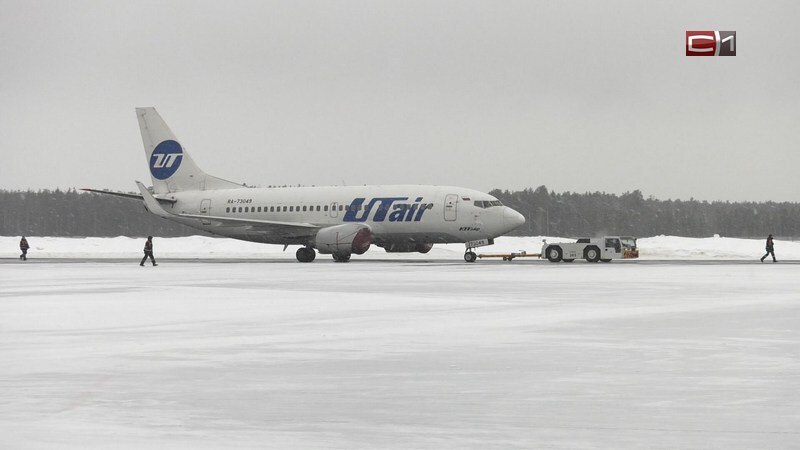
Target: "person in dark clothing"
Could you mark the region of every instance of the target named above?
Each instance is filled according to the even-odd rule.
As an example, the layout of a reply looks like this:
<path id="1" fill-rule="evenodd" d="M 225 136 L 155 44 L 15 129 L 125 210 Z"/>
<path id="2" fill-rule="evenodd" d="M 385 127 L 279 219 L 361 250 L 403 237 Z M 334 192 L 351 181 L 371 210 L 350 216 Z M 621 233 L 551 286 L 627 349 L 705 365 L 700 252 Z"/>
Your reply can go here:
<path id="1" fill-rule="evenodd" d="M 774 251 L 773 237 L 770 233 L 766 241 L 766 254 L 760 258 L 762 263 L 767 256 L 771 255 L 773 260 L 773 262 L 777 262 Z"/>
<path id="2" fill-rule="evenodd" d="M 157 266 L 153 254 L 153 249 L 152 236 L 148 236 L 147 240 L 144 247 L 144 256 L 140 262 L 140 266 L 144 266 L 144 264 L 148 257 L 151 259 L 153 266 Z"/>
<path id="3" fill-rule="evenodd" d="M 27 259 L 27 252 L 29 248 L 29 244 L 24 236 L 21 237 L 20 245 L 19 243 L 22 253 L 20 256 L 20 260 L 26 261 Z"/>

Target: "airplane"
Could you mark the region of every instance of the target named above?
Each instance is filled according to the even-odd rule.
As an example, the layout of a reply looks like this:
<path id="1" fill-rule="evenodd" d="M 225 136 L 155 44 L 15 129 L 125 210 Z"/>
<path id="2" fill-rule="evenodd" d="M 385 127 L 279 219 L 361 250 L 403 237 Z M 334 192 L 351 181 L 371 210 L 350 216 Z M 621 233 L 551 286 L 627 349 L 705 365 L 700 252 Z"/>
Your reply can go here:
<path id="1" fill-rule="evenodd" d="M 300 245 L 295 255 L 299 262 L 312 262 L 318 253 L 332 255 L 335 262 L 348 262 L 353 254 L 362 255 L 374 244 L 388 252 L 412 252 L 427 253 L 435 243 L 466 243 L 464 261 L 473 262 L 478 258 L 473 248 L 492 244 L 495 238 L 511 231 L 524 223 L 525 219 L 520 213 L 504 205 L 495 197 L 475 190 L 459 187 L 424 185 L 398 185 L 254 188 L 213 176 L 201 170 L 153 107 L 143 107 L 136 110 L 152 183 L 151 189 L 136 180 L 140 194 L 91 189 L 83 190 L 143 200 L 147 210 L 157 216 L 214 234 L 242 240 L 271 244 Z"/>

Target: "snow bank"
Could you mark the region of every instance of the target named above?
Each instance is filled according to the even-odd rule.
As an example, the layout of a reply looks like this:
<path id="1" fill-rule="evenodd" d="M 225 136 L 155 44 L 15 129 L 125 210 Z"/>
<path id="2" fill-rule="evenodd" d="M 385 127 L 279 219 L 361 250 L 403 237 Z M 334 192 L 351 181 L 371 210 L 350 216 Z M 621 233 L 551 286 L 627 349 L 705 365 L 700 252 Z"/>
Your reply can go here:
<path id="1" fill-rule="evenodd" d="M 641 259 L 657 260 L 670 259 L 712 260 L 716 259 L 755 260 L 764 254 L 764 240 L 714 237 L 708 238 L 690 238 L 664 235 L 638 239 Z M 284 251 L 283 246 L 254 243 L 230 239 L 198 236 L 175 238 L 154 238 L 156 258 L 279 258 L 294 259 L 295 245 Z M 28 255 L 32 258 L 137 258 L 141 256 L 145 239 L 124 237 L 104 238 L 88 237 L 82 238 L 42 237 L 29 237 L 31 248 Z M 543 238 L 549 242 L 572 241 L 566 238 L 535 236 L 531 237 L 502 237 L 497 239 L 495 245 L 479 249 L 479 253 L 505 253 L 525 250 L 529 253 L 539 253 Z M 437 245 L 428 254 L 408 253 L 387 253 L 374 245 L 366 254 L 356 258 L 385 259 L 460 258 L 464 251 L 463 244 Z M 800 242 L 775 240 L 775 246 L 777 259 L 793 260 L 800 259 Z M 18 256 L 18 236 L 0 237 L 0 258 L 14 258 Z"/>

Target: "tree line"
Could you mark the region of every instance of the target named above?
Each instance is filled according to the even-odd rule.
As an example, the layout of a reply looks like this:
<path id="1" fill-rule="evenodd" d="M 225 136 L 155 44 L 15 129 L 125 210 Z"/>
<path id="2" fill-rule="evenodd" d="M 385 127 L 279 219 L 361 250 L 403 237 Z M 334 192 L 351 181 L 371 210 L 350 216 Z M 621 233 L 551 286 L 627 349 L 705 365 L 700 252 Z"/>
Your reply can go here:
<path id="1" fill-rule="evenodd" d="M 136 237 L 151 235 L 163 237 L 173 237 L 206 234 L 198 230 L 160 218 L 146 211 L 141 201 L 108 195 L 80 192 L 73 188 L 68 190 L 12 191 L 0 190 L 0 235 L 7 236 L 23 235 L 38 236 L 80 237 L 88 236 L 105 237 L 127 236 Z"/>
<path id="2" fill-rule="evenodd" d="M 661 235 L 672 235 L 690 237 L 708 237 L 717 234 L 724 237 L 763 238 L 769 233 L 785 238 L 794 238 L 800 236 L 800 203 L 788 202 L 712 202 L 696 200 L 659 200 L 652 197 L 645 198 L 639 189 L 619 195 L 602 192 L 582 193 L 556 193 L 542 186 L 535 189 L 530 188 L 520 191 L 494 190 L 489 193 L 526 216 L 526 223 L 511 234 L 518 235 L 540 235 L 570 237 L 586 236 L 591 237 L 608 234 L 642 237 Z"/>
<path id="3" fill-rule="evenodd" d="M 770 233 L 785 238 L 800 237 L 800 203 L 752 202 L 711 202 L 695 200 L 659 200 L 652 197 L 647 198 L 638 190 L 619 195 L 602 192 L 584 193 L 557 193 L 541 186 L 520 191 L 494 190 L 490 193 L 524 215 L 527 223 L 512 232 L 513 235 L 540 235 L 570 237 L 612 234 L 642 237 L 665 234 L 692 237 L 705 237 L 717 234 L 728 237 L 763 237 Z M 164 237 L 184 236 L 205 233 L 161 218 L 145 211 L 141 201 L 78 191 L 73 188 L 68 190 L 12 191 L 0 190 L 0 235 L 134 237 L 152 235 Z"/>

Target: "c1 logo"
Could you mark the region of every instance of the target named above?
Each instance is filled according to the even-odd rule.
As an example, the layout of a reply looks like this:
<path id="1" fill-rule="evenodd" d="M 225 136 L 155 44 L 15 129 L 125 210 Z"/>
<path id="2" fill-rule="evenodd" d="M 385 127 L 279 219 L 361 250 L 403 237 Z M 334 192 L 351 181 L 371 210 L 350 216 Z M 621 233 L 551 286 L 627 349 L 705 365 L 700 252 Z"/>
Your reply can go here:
<path id="1" fill-rule="evenodd" d="M 736 31 L 686 31 L 686 56 L 736 56 Z"/>
<path id="2" fill-rule="evenodd" d="M 174 174 L 180 166 L 182 159 L 182 148 L 179 143 L 173 140 L 166 140 L 157 145 L 151 156 L 150 163 L 150 168 L 152 176 L 159 180 L 165 180 Z"/>

